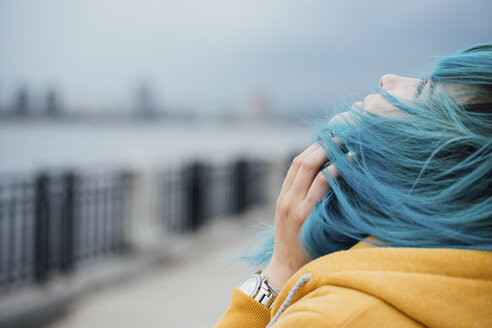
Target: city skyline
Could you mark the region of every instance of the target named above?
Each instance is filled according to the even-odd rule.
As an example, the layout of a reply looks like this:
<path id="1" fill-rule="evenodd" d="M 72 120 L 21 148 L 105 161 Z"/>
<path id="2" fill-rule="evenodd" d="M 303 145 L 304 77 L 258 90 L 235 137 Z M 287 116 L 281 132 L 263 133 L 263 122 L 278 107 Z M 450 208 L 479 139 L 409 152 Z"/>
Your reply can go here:
<path id="1" fill-rule="evenodd" d="M 258 90 L 266 96 L 277 111 L 319 110 L 329 106 L 340 97 L 355 98 L 370 91 L 382 74 L 389 73 L 419 76 L 430 71 L 430 63 L 438 56 L 454 53 L 474 43 L 486 41 L 492 34 L 492 24 L 488 16 L 492 9 L 492 4 L 486 0 L 464 1 L 424 1 L 400 2 L 397 9 L 391 1 L 360 2 L 322 1 L 297 2 L 293 1 L 244 1 L 232 2 L 217 0 L 200 3 L 188 1 L 74 1 L 69 3 L 57 0 L 25 1 L 1 1 L 0 9 L 0 105 L 5 106 L 23 86 L 34 93 L 42 94 L 55 89 L 68 107 L 95 109 L 100 108 L 127 108 L 133 106 L 136 91 L 143 83 L 152 87 L 155 103 L 164 108 L 188 109 L 196 112 L 233 111 L 248 101 Z"/>

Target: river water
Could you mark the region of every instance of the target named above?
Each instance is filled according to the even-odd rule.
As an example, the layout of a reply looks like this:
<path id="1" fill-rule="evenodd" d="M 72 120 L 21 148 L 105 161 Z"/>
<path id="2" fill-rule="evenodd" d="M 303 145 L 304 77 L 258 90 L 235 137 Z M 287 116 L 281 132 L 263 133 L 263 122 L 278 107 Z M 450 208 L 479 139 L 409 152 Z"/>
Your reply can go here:
<path id="1" fill-rule="evenodd" d="M 0 121 L 0 173 L 16 173 L 31 172 L 42 168 L 103 166 L 134 167 L 152 165 L 166 165 L 192 159 L 219 160 L 241 156 L 254 156 L 264 158 L 281 157 L 303 149 L 313 140 L 313 131 L 311 127 L 284 123 L 240 123 L 196 122 L 192 123 L 160 122 L 68 122 L 46 121 Z"/>

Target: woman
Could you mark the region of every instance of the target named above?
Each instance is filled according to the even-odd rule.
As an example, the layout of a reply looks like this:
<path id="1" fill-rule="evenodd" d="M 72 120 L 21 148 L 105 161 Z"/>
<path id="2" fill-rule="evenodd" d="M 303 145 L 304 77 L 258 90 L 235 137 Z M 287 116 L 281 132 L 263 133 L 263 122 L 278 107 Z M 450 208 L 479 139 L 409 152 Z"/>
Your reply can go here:
<path id="1" fill-rule="evenodd" d="M 268 264 L 264 270 L 249 277 L 234 291 L 229 309 L 217 323 L 217 327 L 492 327 L 492 44 L 482 44 L 439 61 L 429 79 L 420 80 L 387 75 L 383 76 L 377 93 L 367 97 L 319 128 L 319 140 L 294 159 L 281 189 L 276 208 L 273 249 L 267 245 L 255 258 Z"/>

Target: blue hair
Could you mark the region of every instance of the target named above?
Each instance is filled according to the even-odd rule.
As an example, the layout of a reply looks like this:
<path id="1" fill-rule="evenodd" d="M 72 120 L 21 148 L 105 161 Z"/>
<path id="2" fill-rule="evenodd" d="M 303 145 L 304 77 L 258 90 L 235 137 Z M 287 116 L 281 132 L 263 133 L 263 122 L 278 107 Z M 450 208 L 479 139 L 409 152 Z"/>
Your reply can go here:
<path id="1" fill-rule="evenodd" d="M 319 122 L 317 128 L 318 140 L 339 172 L 340 178 L 334 180 L 326 176 L 332 188 L 315 207 L 301 229 L 301 243 L 312 259 L 337 251 L 349 248 L 359 241 L 369 236 L 376 237 L 378 245 L 398 247 L 452 248 L 492 250 L 492 65 L 492 44 L 481 44 L 468 49 L 456 55 L 442 58 L 436 63 L 434 72 L 430 75 L 428 92 L 413 101 L 403 101 L 378 88 L 378 93 L 404 114 L 398 116 L 386 117 L 355 111 L 346 103 L 338 110 L 351 111 L 353 120 L 342 122 L 335 120 Z M 266 264 L 272 251 L 273 244 L 271 235 L 258 253 L 247 258 L 253 264 Z M 353 161 L 348 160 L 341 149 L 350 149 L 357 153 Z M 342 140 L 344 147 L 337 146 L 331 139 L 332 131 Z"/>

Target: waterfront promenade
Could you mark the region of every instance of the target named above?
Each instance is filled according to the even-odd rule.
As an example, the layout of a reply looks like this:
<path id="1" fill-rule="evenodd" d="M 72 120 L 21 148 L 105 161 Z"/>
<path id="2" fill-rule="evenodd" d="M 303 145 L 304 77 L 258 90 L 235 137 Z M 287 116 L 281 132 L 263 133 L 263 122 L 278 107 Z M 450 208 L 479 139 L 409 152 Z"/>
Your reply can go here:
<path id="1" fill-rule="evenodd" d="M 227 307 L 233 289 L 251 270 L 244 263 L 231 260 L 254 232 L 251 226 L 262 222 L 273 223 L 273 205 L 269 204 L 249 211 L 240 218 L 225 218 L 215 222 L 187 240 L 183 240 L 184 247 L 174 255 L 162 260 L 160 264 L 138 275 L 96 290 L 77 300 L 64 315 L 44 327 L 51 328 L 87 328 L 108 327 L 129 328 L 140 327 L 150 328 L 157 327 L 188 328 L 211 327 Z"/>

